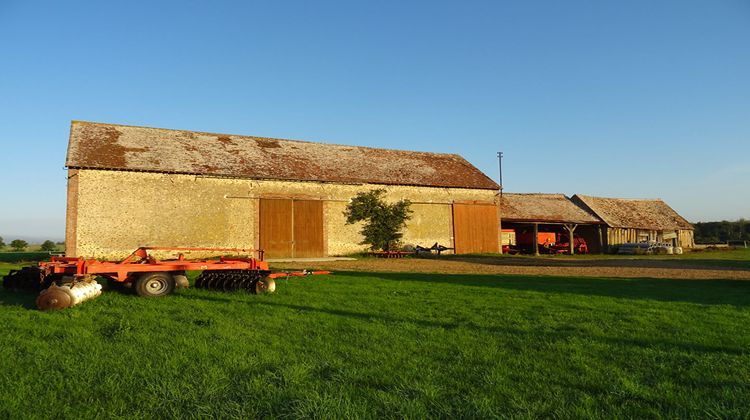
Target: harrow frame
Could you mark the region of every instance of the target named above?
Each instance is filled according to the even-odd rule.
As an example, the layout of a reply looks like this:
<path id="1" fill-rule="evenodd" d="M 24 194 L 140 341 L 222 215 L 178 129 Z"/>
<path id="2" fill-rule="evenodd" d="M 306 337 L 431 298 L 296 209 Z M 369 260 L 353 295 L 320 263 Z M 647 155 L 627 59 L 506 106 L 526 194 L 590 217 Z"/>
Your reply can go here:
<path id="1" fill-rule="evenodd" d="M 275 278 L 330 273 L 326 271 L 311 271 L 271 273 L 268 263 L 263 260 L 263 251 L 233 248 L 139 247 L 124 259 L 118 262 L 76 257 L 52 256 L 50 261 L 40 262 L 37 266 L 25 267 L 19 270 L 13 270 L 3 278 L 3 287 L 12 290 L 29 290 L 40 291 L 36 304 L 42 310 L 67 308 L 101 295 L 101 286 L 94 280 L 98 275 L 116 284 L 131 283 L 136 294 L 145 297 L 156 297 L 170 295 L 176 287 L 189 287 L 185 271 L 202 271 L 195 283 L 196 288 L 230 291 L 244 290 L 253 293 L 272 293 L 275 289 Z M 221 256 L 216 259 L 189 260 L 180 252 L 177 259 L 158 260 L 148 251 L 181 251 L 226 252 L 249 254 L 247 257 L 229 257 Z M 258 258 L 252 257 L 257 252 Z"/>
<path id="2" fill-rule="evenodd" d="M 194 270 L 253 270 L 270 273 L 268 263 L 263 260 L 263 251 L 234 248 L 204 248 L 182 247 L 139 247 L 123 260 L 118 262 L 97 260 L 80 257 L 64 257 L 54 256 L 47 262 L 38 263 L 40 270 L 46 275 L 71 276 L 75 278 L 91 275 L 104 277 L 119 282 L 133 281 L 136 277 L 144 273 L 154 273 L 159 272 L 178 273 Z M 180 252 L 177 259 L 167 260 L 159 260 L 152 256 L 149 251 L 195 251 L 214 252 L 257 253 L 259 258 L 249 257 L 220 257 L 218 259 L 188 260 Z"/>

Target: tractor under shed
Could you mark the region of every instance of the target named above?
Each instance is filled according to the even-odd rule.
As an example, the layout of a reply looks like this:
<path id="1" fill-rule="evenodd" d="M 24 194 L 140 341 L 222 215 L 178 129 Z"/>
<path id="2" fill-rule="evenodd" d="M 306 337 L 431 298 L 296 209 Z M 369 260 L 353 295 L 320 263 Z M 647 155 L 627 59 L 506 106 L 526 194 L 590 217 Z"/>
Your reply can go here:
<path id="1" fill-rule="evenodd" d="M 583 238 L 589 252 L 594 252 L 598 253 L 604 250 L 604 241 L 602 227 L 603 223 L 601 219 L 573 203 L 570 198 L 562 194 L 528 193 L 503 193 L 500 202 L 503 231 L 512 228 L 518 241 L 522 238 L 527 238 L 527 247 L 529 251 L 538 255 L 541 249 L 551 249 L 552 242 L 546 244 L 539 240 L 539 236 L 546 237 L 545 233 L 555 234 L 550 238 L 558 238 L 566 236 L 575 240 L 568 240 L 567 250 L 563 249 L 557 249 L 561 252 L 566 251 L 571 254 L 575 253 L 576 243 L 575 238 Z"/>

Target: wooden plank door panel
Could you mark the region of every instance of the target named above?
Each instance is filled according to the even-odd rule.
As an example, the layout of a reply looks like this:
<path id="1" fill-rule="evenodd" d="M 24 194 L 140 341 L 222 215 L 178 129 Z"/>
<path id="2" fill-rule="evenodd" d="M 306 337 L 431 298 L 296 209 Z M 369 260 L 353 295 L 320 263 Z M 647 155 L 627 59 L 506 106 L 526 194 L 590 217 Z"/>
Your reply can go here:
<path id="1" fill-rule="evenodd" d="M 299 200 L 295 200 L 293 206 L 293 210 L 294 218 L 293 222 L 294 258 L 303 258 L 320 257 L 324 256 L 323 225 L 323 201 Z"/>
<path id="2" fill-rule="evenodd" d="M 499 232 L 498 224 L 497 209 L 495 205 L 471 204 L 453 204 L 455 253 L 476 253 L 499 252 L 498 239 Z"/>
<path id="3" fill-rule="evenodd" d="M 260 199 L 260 228 L 259 237 L 260 248 L 265 251 L 265 258 L 285 258 L 293 256 L 293 204 L 292 200 L 280 199 Z"/>

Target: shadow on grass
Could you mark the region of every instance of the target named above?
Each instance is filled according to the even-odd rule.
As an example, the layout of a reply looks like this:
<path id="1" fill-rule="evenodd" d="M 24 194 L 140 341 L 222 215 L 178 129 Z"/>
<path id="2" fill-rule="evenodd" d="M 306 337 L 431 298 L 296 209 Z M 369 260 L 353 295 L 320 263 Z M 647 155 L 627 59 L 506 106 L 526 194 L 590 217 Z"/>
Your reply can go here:
<path id="1" fill-rule="evenodd" d="M 512 256 L 476 255 L 462 255 L 429 256 L 420 256 L 421 259 L 433 259 L 499 266 L 538 266 L 581 267 L 607 267 L 640 268 L 679 269 L 704 270 L 727 270 L 750 271 L 750 260 L 734 259 L 656 259 L 623 257 L 619 258 L 604 258 L 598 259 L 594 257 L 582 259 L 563 255 L 559 256 L 525 257 Z"/>
<path id="2" fill-rule="evenodd" d="M 689 280 L 640 278 L 630 279 L 559 277 L 551 277 L 495 275 L 439 274 L 413 273 L 393 273 L 389 272 L 369 273 L 336 271 L 335 275 L 345 277 L 372 277 L 386 281 L 429 283 L 452 286 L 465 286 L 495 288 L 510 290 L 583 295 L 642 300 L 655 300 L 669 302 L 685 302 L 709 305 L 719 305 L 750 306 L 750 281 L 734 280 Z"/>
<path id="3" fill-rule="evenodd" d="M 470 322 L 447 322 L 435 320 L 416 319 L 399 317 L 383 313 L 366 313 L 334 308 L 325 308 L 276 302 L 267 300 L 251 302 L 252 304 L 277 308 L 282 308 L 302 312 L 310 312 L 354 319 L 364 321 L 374 321 L 392 324 L 400 324 L 405 323 L 417 325 L 426 328 L 436 328 L 451 330 L 462 328 L 484 333 L 511 336 L 525 341 L 540 340 L 545 342 L 556 341 L 565 341 L 578 338 L 622 347 L 637 347 L 645 349 L 656 348 L 670 352 L 679 351 L 685 352 L 722 353 L 737 355 L 746 355 L 749 351 L 740 347 L 717 346 L 661 340 L 649 340 L 637 338 L 614 337 L 591 335 L 586 333 L 567 330 L 559 330 L 555 331 L 527 330 L 509 327 L 481 325 Z M 178 295 L 181 299 L 208 301 L 227 303 L 250 303 L 246 300 L 233 298 L 230 292 L 216 292 L 213 296 L 185 295 Z"/>
<path id="4" fill-rule="evenodd" d="M 11 292 L 3 289 L 0 293 L 0 306 L 20 306 L 26 309 L 37 309 L 36 304 L 37 292 Z"/>

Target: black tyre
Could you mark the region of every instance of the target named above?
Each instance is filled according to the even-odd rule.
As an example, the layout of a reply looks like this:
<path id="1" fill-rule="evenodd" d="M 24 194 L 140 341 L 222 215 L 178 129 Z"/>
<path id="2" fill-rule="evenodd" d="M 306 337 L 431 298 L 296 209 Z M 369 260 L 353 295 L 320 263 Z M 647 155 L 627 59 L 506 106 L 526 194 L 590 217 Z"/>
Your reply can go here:
<path id="1" fill-rule="evenodd" d="M 125 287 L 124 283 L 111 279 L 107 279 L 107 289 L 109 290 L 118 291 L 122 291 Z"/>
<path id="2" fill-rule="evenodd" d="M 158 272 L 156 273 L 144 273 L 137 279 L 134 286 L 135 291 L 139 296 L 146 297 L 159 297 L 168 295 L 174 291 L 175 287 L 175 282 L 171 274 L 167 273 Z"/>

